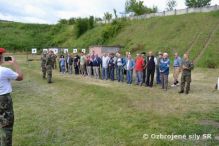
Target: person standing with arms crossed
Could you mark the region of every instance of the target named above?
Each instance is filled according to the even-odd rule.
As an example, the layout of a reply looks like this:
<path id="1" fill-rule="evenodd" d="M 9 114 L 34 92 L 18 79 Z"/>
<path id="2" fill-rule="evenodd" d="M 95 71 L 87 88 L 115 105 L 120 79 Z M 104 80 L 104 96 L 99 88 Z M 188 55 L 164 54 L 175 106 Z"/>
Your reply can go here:
<path id="1" fill-rule="evenodd" d="M 170 86 L 174 87 L 177 86 L 179 82 L 178 79 L 178 77 L 180 73 L 181 62 L 182 63 L 181 59 L 178 54 L 179 53 L 175 53 L 174 61 L 173 65 L 174 71 L 173 75 L 174 81 L 173 85 Z"/>
<path id="2" fill-rule="evenodd" d="M 147 62 L 147 75 L 146 86 L 149 87 L 153 87 L 154 76 L 155 70 L 157 64 L 157 60 L 154 56 L 152 52 L 151 51 L 148 53 Z"/>
<path id="3" fill-rule="evenodd" d="M 181 90 L 179 92 L 180 94 L 184 93 L 184 89 L 185 87 L 186 89 L 186 92 L 185 93 L 188 94 L 189 94 L 190 89 L 191 77 L 191 71 L 193 70 L 194 66 L 192 62 L 191 60 L 190 62 L 189 55 L 188 53 L 185 53 L 183 59 L 181 66 L 182 73 L 181 78 Z M 184 86 L 186 85 L 186 87 Z"/>
<path id="4" fill-rule="evenodd" d="M 11 80 L 15 80 L 19 81 L 23 80 L 23 74 L 20 69 L 19 65 L 17 63 L 15 58 L 13 57 L 11 57 L 11 61 L 7 61 L 7 64 L 12 65 L 12 67 L 16 70 L 14 71 L 9 68 L 3 67 L 2 64 L 6 62 L 3 62 L 3 54 L 5 51 L 5 49 L 4 48 L 0 48 L 0 127 L 3 131 L 5 135 L 5 136 L 0 138 L 0 144 L 4 145 L 5 146 L 12 146 L 12 134 L 13 130 L 14 118 L 13 104 L 12 99 L 10 94 L 12 91 L 12 87 L 10 82 Z"/>

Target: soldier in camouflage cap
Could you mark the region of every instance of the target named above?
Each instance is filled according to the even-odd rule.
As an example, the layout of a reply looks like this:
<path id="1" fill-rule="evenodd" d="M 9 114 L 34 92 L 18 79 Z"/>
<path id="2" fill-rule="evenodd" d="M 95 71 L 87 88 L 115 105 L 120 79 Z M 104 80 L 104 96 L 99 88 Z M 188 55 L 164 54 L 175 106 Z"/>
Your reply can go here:
<path id="1" fill-rule="evenodd" d="M 46 77 L 46 61 L 47 57 L 46 56 L 46 52 L 44 52 L 41 58 L 41 66 L 43 78 L 44 80 Z"/>
<path id="2" fill-rule="evenodd" d="M 48 53 L 47 57 L 46 58 L 46 63 L 47 77 L 48 83 L 52 83 L 52 69 L 54 68 L 52 68 L 54 64 L 54 61 L 52 55 L 53 55 L 53 51 L 50 50 Z"/>
<path id="3" fill-rule="evenodd" d="M 184 90 L 186 84 L 186 94 L 188 94 L 190 90 L 191 76 L 191 72 L 194 67 L 193 63 L 189 60 L 189 55 L 190 54 L 186 53 L 184 54 L 184 58 L 181 65 L 182 72 L 181 79 L 181 89 L 179 93 L 182 94 L 180 93 L 184 93 Z"/>

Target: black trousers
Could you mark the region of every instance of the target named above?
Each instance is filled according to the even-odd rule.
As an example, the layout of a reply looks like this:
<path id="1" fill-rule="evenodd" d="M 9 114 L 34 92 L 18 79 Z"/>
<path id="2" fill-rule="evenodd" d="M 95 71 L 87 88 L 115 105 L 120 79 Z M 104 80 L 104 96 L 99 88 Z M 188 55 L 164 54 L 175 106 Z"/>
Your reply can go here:
<path id="1" fill-rule="evenodd" d="M 75 74 L 78 75 L 79 73 L 79 66 L 75 66 L 74 68 L 75 70 Z"/>
<path id="2" fill-rule="evenodd" d="M 143 83 L 146 83 L 146 69 L 143 69 Z"/>
<path id="3" fill-rule="evenodd" d="M 152 87 L 153 85 L 154 77 L 155 69 L 147 69 L 147 75 L 146 86 Z"/>

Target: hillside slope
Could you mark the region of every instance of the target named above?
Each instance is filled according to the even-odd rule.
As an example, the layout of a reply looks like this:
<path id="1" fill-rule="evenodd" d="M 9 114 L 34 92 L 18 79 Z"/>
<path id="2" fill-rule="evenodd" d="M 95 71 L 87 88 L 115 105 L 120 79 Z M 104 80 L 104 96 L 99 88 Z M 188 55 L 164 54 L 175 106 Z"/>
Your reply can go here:
<path id="1" fill-rule="evenodd" d="M 173 16 L 163 17 L 158 17 L 144 20 L 126 21 L 124 26 L 117 35 L 103 43 L 101 41 L 103 33 L 107 25 L 98 26 L 95 28 L 89 31 L 77 39 L 70 37 L 63 43 L 63 46 L 74 47 L 80 47 L 78 48 L 87 47 L 90 45 L 102 44 L 107 45 L 119 45 L 124 46 L 122 52 L 129 51 L 133 52 L 137 52 L 153 50 L 154 52 L 161 51 L 167 51 L 171 55 L 178 51 L 181 55 L 185 52 L 190 52 L 192 60 L 194 60 L 197 66 L 204 67 L 211 67 L 209 68 L 219 67 L 219 58 L 218 60 L 219 52 L 219 11 L 216 12 L 206 13 L 197 13 L 186 15 Z"/>
<path id="2" fill-rule="evenodd" d="M 121 52 L 129 51 L 133 52 L 138 52 L 152 50 L 155 52 L 160 51 L 166 51 L 172 55 L 176 51 L 182 54 L 185 52 L 190 52 L 192 58 L 199 67 L 219 67 L 219 58 L 218 60 L 219 52 L 219 11 L 215 12 L 205 13 L 199 13 L 175 16 L 159 17 L 144 20 L 124 21 L 121 30 L 113 36 L 103 41 L 103 34 L 111 24 L 103 25 L 98 25 L 78 38 L 76 38 L 73 25 L 50 25 L 28 24 L 5 22 L 0 22 L 0 46 L 3 47 L 14 50 L 19 49 L 28 49 L 34 47 L 38 48 L 51 47 L 83 48 L 86 48 L 91 45 L 119 45 L 124 46 Z"/>
<path id="3" fill-rule="evenodd" d="M 212 13 L 183 15 L 179 16 L 159 17 L 148 20 L 132 21 L 129 26 L 125 27 L 118 36 L 111 40 L 111 44 L 120 44 L 126 46 L 131 51 L 139 48 L 142 52 L 142 47 L 143 45 L 143 50 L 166 51 L 172 54 L 176 51 L 181 54 L 185 52 L 191 52 L 191 57 L 194 61 L 198 57 L 199 59 L 195 61 L 199 66 L 210 67 L 216 65 L 218 66 L 219 62 L 218 56 L 219 54 L 219 40 L 219 12 L 214 12 Z M 199 56 L 203 49 L 205 51 Z"/>

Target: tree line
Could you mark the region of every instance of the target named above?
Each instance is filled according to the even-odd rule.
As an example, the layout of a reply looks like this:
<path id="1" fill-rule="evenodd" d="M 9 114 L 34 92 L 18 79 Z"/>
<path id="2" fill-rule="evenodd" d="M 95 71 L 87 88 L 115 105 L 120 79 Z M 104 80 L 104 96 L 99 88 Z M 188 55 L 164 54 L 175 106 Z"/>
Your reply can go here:
<path id="1" fill-rule="evenodd" d="M 58 23 L 61 24 L 67 24 L 72 25 L 77 24 L 79 27 L 81 22 L 84 26 L 86 22 L 87 24 L 87 28 L 93 28 L 88 26 L 90 23 L 94 23 L 98 21 L 102 21 L 109 22 L 112 20 L 114 14 L 114 18 L 118 18 L 117 10 L 115 9 L 113 9 L 113 14 L 109 12 L 105 12 L 103 18 L 98 17 L 96 18 L 92 16 L 89 17 L 91 18 L 76 18 L 64 19 L 60 19 Z M 125 3 L 125 10 L 124 14 L 130 14 L 136 16 L 137 16 L 150 13 L 155 13 L 158 11 L 158 7 L 157 6 L 153 6 L 152 8 L 147 7 L 144 3 L 144 1 L 138 0 L 127 0 Z M 189 8 L 195 8 L 208 6 L 211 4 L 211 0 L 185 0 L 185 5 Z M 177 1 L 175 0 L 167 0 L 166 5 L 166 10 L 169 11 L 173 10 L 175 9 L 177 5 Z M 82 32 L 84 31 L 82 30 L 81 30 Z"/>

